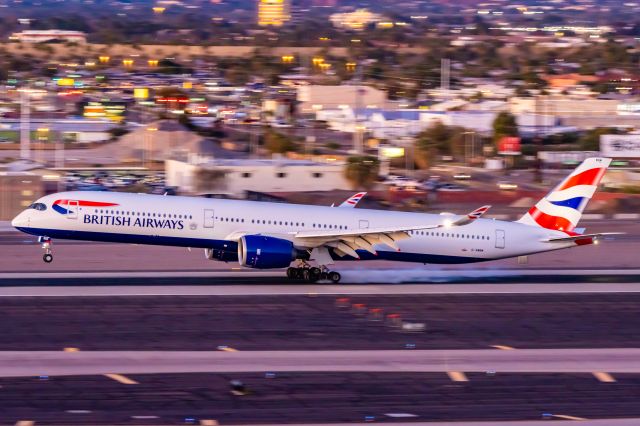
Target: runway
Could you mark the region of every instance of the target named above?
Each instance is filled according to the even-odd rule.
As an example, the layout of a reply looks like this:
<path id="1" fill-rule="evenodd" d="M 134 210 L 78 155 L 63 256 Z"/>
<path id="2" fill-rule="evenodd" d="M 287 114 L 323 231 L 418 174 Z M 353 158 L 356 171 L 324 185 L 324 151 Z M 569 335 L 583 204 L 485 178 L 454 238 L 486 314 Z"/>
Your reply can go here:
<path id="1" fill-rule="evenodd" d="M 335 422 L 345 424 L 384 423 L 399 426 L 420 422 L 425 425 L 455 426 L 462 421 L 486 421 L 472 426 L 536 426 L 540 424 L 558 424 L 552 420 L 578 420 L 580 424 L 592 426 L 623 426 L 635 425 L 632 420 L 597 422 L 583 419 L 640 417 L 640 407 L 637 403 L 640 375 L 617 374 L 615 383 L 601 383 L 590 374 L 559 374 L 467 373 L 467 382 L 454 382 L 444 373 L 301 373 L 274 372 L 218 374 L 209 372 L 184 374 L 119 375 L 129 380 L 126 384 L 107 376 L 76 376 L 40 378 L 0 378 L 3 424 L 14 424 L 21 420 L 34 420 L 36 425 L 143 425 L 214 424 L 213 419 L 220 424 L 314 424 Z M 229 380 L 240 380 L 246 387 L 246 395 L 232 395 Z"/>
<path id="2" fill-rule="evenodd" d="M 253 294 L 210 296 L 114 296 L 88 297 L 78 296 L 86 289 L 72 287 L 65 290 L 78 292 L 74 297 L 0 297 L 0 350 L 61 350 L 67 346 L 82 350 L 195 350 L 210 351 L 224 345 L 242 351 L 265 350 L 381 350 L 404 349 L 408 345 L 416 349 L 483 349 L 501 345 L 517 348 L 638 348 L 637 329 L 640 293 L 603 294 L 599 293 L 575 294 L 377 294 L 325 295 L 313 292 L 300 295 L 257 295 Z M 402 327 L 420 323 L 425 329 L 414 331 Z"/>
<path id="3" fill-rule="evenodd" d="M 0 348 L 0 425 L 34 420 L 35 425 L 130 425 L 221 424 L 351 424 L 368 422 L 436 426 L 535 426 L 555 420 L 578 420 L 588 426 L 640 425 L 640 374 L 637 315 L 640 310 L 640 278 L 634 237 L 598 246 L 532 257 L 529 265 L 519 265 L 513 259 L 463 267 L 347 262 L 337 264 L 346 284 L 284 282 L 281 271 L 238 270 L 238 265 L 206 261 L 201 253 L 171 248 L 82 243 L 56 244 L 54 264 L 43 265 L 39 248 L 10 239 L 0 243 Z M 229 380 L 242 380 L 249 392 L 244 396 L 230 394 Z"/>
<path id="4" fill-rule="evenodd" d="M 253 285 L 173 286 L 3 287 L 0 302 L 0 424 L 14 425 L 21 421 L 34 421 L 36 425 L 132 425 L 221 424 L 387 423 L 438 422 L 444 426 L 485 419 L 492 426 L 523 426 L 521 420 L 549 423 L 550 419 L 579 419 L 585 425 L 627 426 L 640 416 L 640 368 L 636 326 L 640 300 L 633 284 L 444 284 L 313 286 L 257 284 Z M 109 291 L 142 291 L 166 291 L 164 296 L 109 296 Z M 229 381 L 238 379 L 246 385 L 247 395 L 232 395 Z M 541 285 L 561 287 L 565 293 L 536 294 Z M 396 321 L 425 325 L 424 331 L 405 330 Z M 182 296 L 184 290 L 216 292 L 214 296 Z M 589 421 L 613 416 L 632 418 L 618 423 Z M 628 293 L 609 293 L 609 286 L 627 287 Z M 598 292 L 585 292 L 585 286 L 598 286 Z M 21 297 L 6 295 L 11 291 L 22 292 Z M 34 296 L 49 291 L 49 297 Z"/>
<path id="5" fill-rule="evenodd" d="M 454 292 L 466 287 L 449 284 L 502 284 L 502 291 L 516 283 L 534 292 L 558 292 L 557 285 L 565 291 L 575 291 L 575 286 L 563 284 L 580 284 L 596 290 L 604 284 L 630 292 L 636 291 L 634 284 L 640 282 L 640 269 L 529 269 L 525 270 L 509 269 L 465 269 L 457 270 L 389 269 L 354 268 L 341 270 L 342 279 L 339 286 L 324 281 L 312 286 L 301 280 L 286 280 L 284 270 L 267 271 L 257 270 L 226 271 L 116 271 L 74 272 L 0 272 L 0 294 L 15 295 L 21 294 L 12 290 L 8 293 L 3 289 L 9 287 L 59 287 L 63 286 L 100 287 L 110 286 L 118 294 L 162 294 L 162 288 L 170 287 L 180 292 L 216 295 L 232 293 L 235 286 L 245 286 L 240 294 L 268 294 L 272 292 L 283 292 L 283 287 L 296 294 L 302 289 L 316 288 L 322 293 L 337 293 L 342 288 L 357 292 L 352 285 L 372 284 L 382 292 L 382 287 L 393 293 L 403 290 L 396 284 L 447 284 L 446 286 L 414 287 L 418 292 Z M 131 293 L 127 290 L 117 290 L 119 286 L 137 287 L 137 293 Z M 188 286 L 207 286 L 209 289 L 195 289 Z M 156 286 L 155 290 L 143 289 L 149 286 Z M 544 286 L 538 284 L 553 284 Z"/>

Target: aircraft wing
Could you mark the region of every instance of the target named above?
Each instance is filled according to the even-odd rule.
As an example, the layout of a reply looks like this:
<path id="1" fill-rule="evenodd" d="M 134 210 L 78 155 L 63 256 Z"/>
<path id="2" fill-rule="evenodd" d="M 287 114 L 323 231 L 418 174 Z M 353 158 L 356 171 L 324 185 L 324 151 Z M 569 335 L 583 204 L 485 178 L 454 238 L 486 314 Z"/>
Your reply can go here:
<path id="1" fill-rule="evenodd" d="M 399 250 L 396 242 L 410 237 L 409 231 L 440 228 L 445 225 L 440 224 L 434 225 L 408 226 L 377 228 L 372 228 L 345 230 L 331 230 L 301 231 L 294 234 L 296 245 L 312 248 L 323 246 L 332 247 L 339 256 L 349 255 L 356 258 L 360 258 L 355 250 L 362 249 L 374 254 L 376 253 L 373 246 L 377 244 L 384 244 L 396 250 Z"/>
<path id="2" fill-rule="evenodd" d="M 297 232 L 293 235 L 297 245 L 312 248 L 323 246 L 332 247 L 339 256 L 349 255 L 359 259 L 356 250 L 362 249 L 376 255 L 373 245 L 384 244 L 398 251 L 399 249 L 395 242 L 412 237 L 409 232 L 413 231 L 455 227 L 467 225 L 480 218 L 491 206 L 483 206 L 454 221 L 446 219 L 441 223 L 428 225 L 402 226 L 394 226 L 378 228 L 367 228 L 342 230 L 330 229 L 302 231 Z"/>

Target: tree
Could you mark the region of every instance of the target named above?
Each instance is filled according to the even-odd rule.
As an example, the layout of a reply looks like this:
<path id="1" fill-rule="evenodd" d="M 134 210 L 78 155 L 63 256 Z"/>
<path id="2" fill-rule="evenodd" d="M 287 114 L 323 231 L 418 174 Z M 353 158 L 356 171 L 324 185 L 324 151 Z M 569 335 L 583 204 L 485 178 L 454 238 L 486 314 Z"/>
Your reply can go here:
<path id="1" fill-rule="evenodd" d="M 442 122 L 438 121 L 417 135 L 415 142 L 415 160 L 418 167 L 425 169 L 430 167 L 433 163 L 437 155 L 444 155 L 459 156 L 464 154 L 464 145 L 465 129 L 458 126 L 445 126 Z"/>
<path id="2" fill-rule="evenodd" d="M 272 129 L 268 129 L 264 134 L 263 138 L 265 148 L 269 150 L 272 153 L 284 153 L 297 150 L 297 146 L 293 140 L 289 137 L 283 134 L 277 132 Z"/>
<path id="3" fill-rule="evenodd" d="M 619 130 L 615 128 L 598 128 L 587 131 L 578 140 L 581 150 L 586 151 L 600 151 L 600 136 L 606 134 L 620 134 Z"/>
<path id="4" fill-rule="evenodd" d="M 377 179 L 379 174 L 379 161 L 377 158 L 369 156 L 356 156 L 352 157 L 349 157 L 345 168 L 345 177 L 352 185 L 352 189 L 369 189 Z"/>
<path id="5" fill-rule="evenodd" d="M 517 122 L 515 116 L 507 112 L 500 112 L 496 117 L 493 123 L 494 138 L 494 142 L 497 144 L 503 137 L 515 136 L 519 135 Z"/>

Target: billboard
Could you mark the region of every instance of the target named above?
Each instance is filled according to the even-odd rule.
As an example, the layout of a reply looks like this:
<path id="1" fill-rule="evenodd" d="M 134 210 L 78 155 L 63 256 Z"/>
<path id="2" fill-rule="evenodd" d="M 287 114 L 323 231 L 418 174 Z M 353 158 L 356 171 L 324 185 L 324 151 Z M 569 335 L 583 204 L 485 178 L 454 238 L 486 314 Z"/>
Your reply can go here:
<path id="1" fill-rule="evenodd" d="M 511 137 L 505 136 L 500 139 L 498 143 L 498 154 L 503 155 L 517 155 L 521 154 L 521 139 L 518 137 Z"/>
<path id="2" fill-rule="evenodd" d="M 640 134 L 629 134 L 625 135 L 600 135 L 600 149 L 603 156 L 615 158 L 640 158 Z"/>

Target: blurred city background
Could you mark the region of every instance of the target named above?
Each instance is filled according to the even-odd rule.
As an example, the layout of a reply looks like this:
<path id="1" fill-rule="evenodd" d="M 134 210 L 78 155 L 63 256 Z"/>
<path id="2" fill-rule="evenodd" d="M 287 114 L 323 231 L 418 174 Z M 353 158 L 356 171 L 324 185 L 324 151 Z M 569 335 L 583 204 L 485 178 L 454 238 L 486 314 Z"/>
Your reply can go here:
<path id="1" fill-rule="evenodd" d="M 640 202 L 640 174 L 635 170 L 640 153 L 639 19 L 632 18 L 640 9 L 640 4 L 585 0 L 493 2 L 301 0 L 32 1 L 0 1 L 0 220 L 8 220 L 42 194 L 68 189 L 143 192 L 289 201 L 330 205 L 344 200 L 355 190 L 368 190 L 363 207 L 438 212 L 494 204 L 493 217 L 516 218 L 582 159 L 600 152 L 617 160 L 584 218 L 634 217 Z"/>

